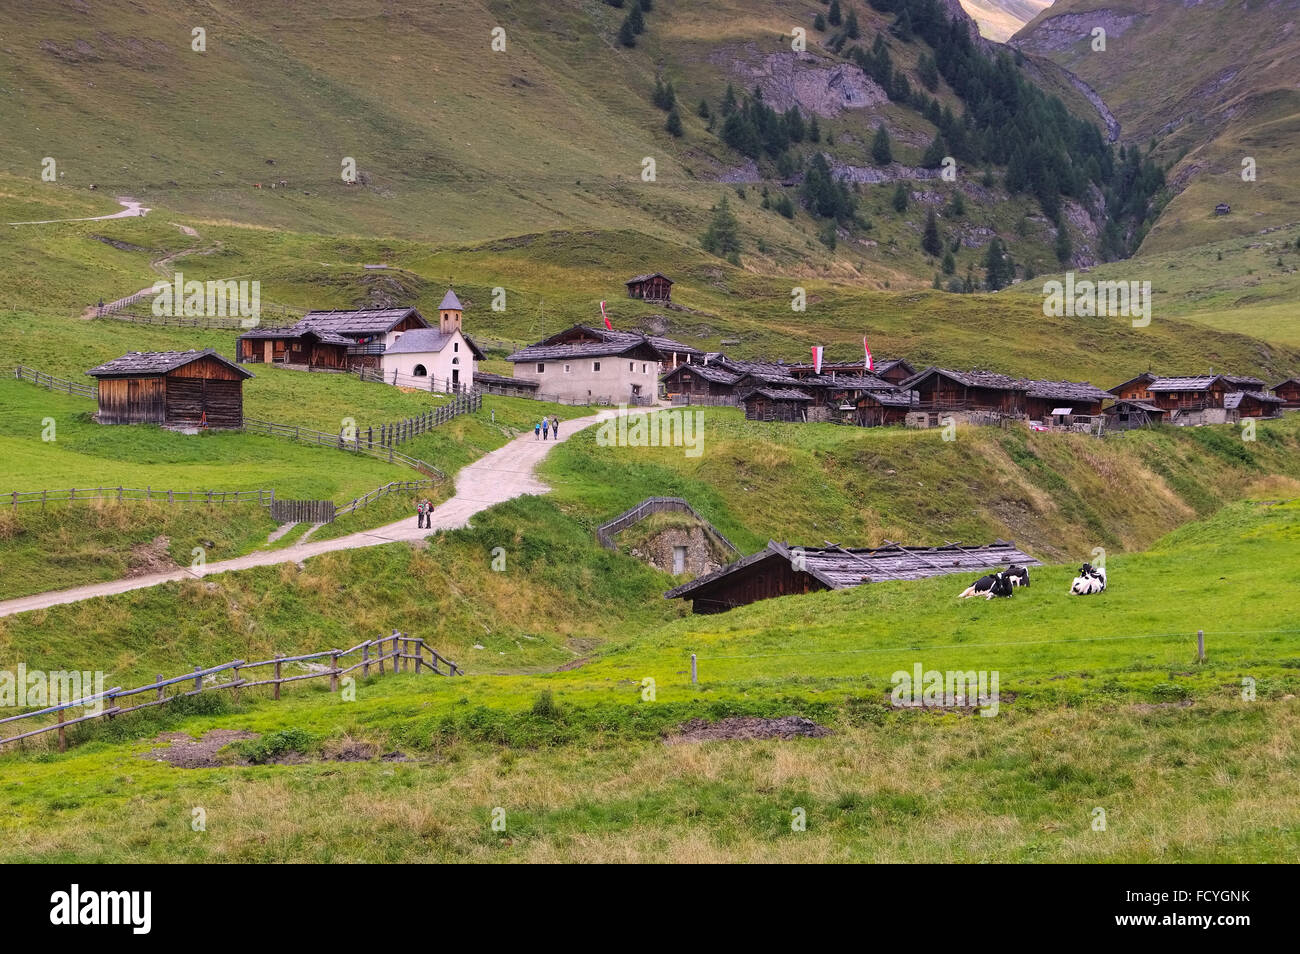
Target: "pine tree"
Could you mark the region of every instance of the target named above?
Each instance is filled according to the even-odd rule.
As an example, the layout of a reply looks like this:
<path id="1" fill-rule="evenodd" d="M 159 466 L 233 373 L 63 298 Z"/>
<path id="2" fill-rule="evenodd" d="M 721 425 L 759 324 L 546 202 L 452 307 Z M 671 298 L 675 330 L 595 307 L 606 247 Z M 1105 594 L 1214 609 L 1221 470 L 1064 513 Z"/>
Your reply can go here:
<path id="1" fill-rule="evenodd" d="M 839 0 L 832 0 L 828 12 L 828 20 L 831 26 L 839 26 L 842 21 L 842 15 Z"/>
<path id="2" fill-rule="evenodd" d="M 1014 272 L 1014 267 L 1000 239 L 995 237 L 990 243 L 984 264 L 986 273 L 985 284 L 990 291 L 996 291 L 1007 286 Z"/>
<path id="3" fill-rule="evenodd" d="M 945 251 L 941 265 L 944 274 L 949 275 L 953 275 L 955 271 L 955 259 L 951 251 Z"/>
<path id="4" fill-rule="evenodd" d="M 966 212 L 964 197 L 960 191 L 954 191 L 950 204 L 950 213 L 954 218 L 964 216 Z"/>
<path id="5" fill-rule="evenodd" d="M 928 213 L 921 244 L 924 251 L 933 256 L 938 256 L 943 249 L 943 244 L 939 234 L 935 212 L 931 209 Z"/>
<path id="6" fill-rule="evenodd" d="M 878 128 L 872 146 L 872 156 L 875 163 L 881 166 L 890 164 L 893 160 L 890 138 L 883 122 Z"/>
<path id="7" fill-rule="evenodd" d="M 850 9 L 845 21 L 845 26 L 844 35 L 849 39 L 858 39 L 861 34 L 855 10 Z"/>
<path id="8" fill-rule="evenodd" d="M 900 182 L 896 187 L 893 197 L 892 202 L 894 209 L 900 213 L 906 211 L 909 200 L 908 192 L 903 183 Z"/>
<path id="9" fill-rule="evenodd" d="M 1059 216 L 1056 221 L 1057 233 L 1055 244 L 1055 253 L 1059 263 L 1063 265 L 1068 264 L 1072 256 L 1072 245 L 1068 230 L 1063 218 Z"/>
<path id="10" fill-rule="evenodd" d="M 630 20 L 625 18 L 619 30 L 618 38 L 621 45 L 628 48 L 634 48 L 636 45 L 636 33 Z"/>
<path id="11" fill-rule="evenodd" d="M 820 32 L 826 32 L 827 26 L 825 16 L 820 12 L 816 14 L 814 21 L 814 28 Z"/>
<path id="12" fill-rule="evenodd" d="M 815 113 L 810 119 L 807 136 L 810 142 L 815 143 L 819 143 L 821 138 L 819 123 Z"/>
<path id="13" fill-rule="evenodd" d="M 677 107 L 673 106 L 669 112 L 665 126 L 665 128 L 672 136 L 680 138 L 684 133 L 682 122 Z"/>
<path id="14" fill-rule="evenodd" d="M 938 168 L 943 162 L 944 158 L 948 155 L 947 148 L 941 133 L 937 133 L 924 154 L 921 165 L 925 168 Z"/>
<path id="15" fill-rule="evenodd" d="M 702 98 L 701 99 L 697 108 L 697 114 L 699 117 L 707 120 L 711 118 L 711 113 L 709 105 L 706 99 Z"/>
<path id="16" fill-rule="evenodd" d="M 731 211 L 726 194 L 712 210 L 714 214 L 709 226 L 701 241 L 702 248 L 713 254 L 725 257 L 736 253 L 740 250 L 739 229 L 739 222 Z"/>
<path id="17" fill-rule="evenodd" d="M 737 98 L 733 86 L 728 83 L 721 106 L 721 112 L 724 117 L 731 115 L 738 108 Z"/>
<path id="18" fill-rule="evenodd" d="M 644 17 L 639 3 L 634 3 L 628 16 L 628 19 L 631 24 L 633 31 L 638 35 L 644 32 L 645 26 Z"/>
<path id="19" fill-rule="evenodd" d="M 651 12 L 653 8 L 653 0 L 640 0 L 640 10 L 647 12 Z"/>

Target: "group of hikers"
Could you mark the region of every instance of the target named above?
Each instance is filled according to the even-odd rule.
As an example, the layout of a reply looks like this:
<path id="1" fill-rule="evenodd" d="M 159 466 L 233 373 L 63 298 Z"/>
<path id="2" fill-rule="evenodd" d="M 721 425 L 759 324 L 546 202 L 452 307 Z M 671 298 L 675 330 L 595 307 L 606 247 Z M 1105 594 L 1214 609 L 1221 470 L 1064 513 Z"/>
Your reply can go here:
<path id="1" fill-rule="evenodd" d="M 431 501 L 426 498 L 417 501 L 417 528 L 432 528 L 431 521 L 435 508 Z"/>
<path id="2" fill-rule="evenodd" d="M 544 417 L 540 422 L 536 424 L 534 429 L 535 439 L 540 439 L 544 440 L 549 439 L 549 434 L 553 432 L 556 439 L 558 439 L 559 420 L 557 416 L 553 415 L 549 418 Z"/>

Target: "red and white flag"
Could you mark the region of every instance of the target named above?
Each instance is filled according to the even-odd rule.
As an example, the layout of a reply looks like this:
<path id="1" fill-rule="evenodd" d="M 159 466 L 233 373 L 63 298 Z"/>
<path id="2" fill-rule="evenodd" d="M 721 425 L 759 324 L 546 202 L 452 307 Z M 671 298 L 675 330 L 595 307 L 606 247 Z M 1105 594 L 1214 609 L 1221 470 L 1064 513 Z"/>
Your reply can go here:
<path id="1" fill-rule="evenodd" d="M 600 307 L 605 326 L 607 330 L 613 330 L 611 322 L 606 313 L 606 307 L 605 309 L 606 302 L 602 300 L 600 303 Z"/>
<path id="2" fill-rule="evenodd" d="M 820 374 L 824 350 L 824 346 L 812 346 L 811 350 L 813 358 L 814 370 L 814 374 Z"/>
<path id="3" fill-rule="evenodd" d="M 874 371 L 874 364 L 873 357 L 865 336 L 864 337 L 863 341 L 865 357 L 865 371 L 869 372 Z"/>

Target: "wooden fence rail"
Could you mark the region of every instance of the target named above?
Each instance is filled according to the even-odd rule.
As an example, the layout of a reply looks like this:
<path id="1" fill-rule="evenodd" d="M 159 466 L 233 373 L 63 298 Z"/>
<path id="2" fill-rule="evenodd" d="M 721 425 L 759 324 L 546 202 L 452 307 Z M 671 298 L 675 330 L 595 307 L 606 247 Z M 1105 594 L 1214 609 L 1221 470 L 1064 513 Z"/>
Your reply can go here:
<path id="1" fill-rule="evenodd" d="M 378 675 L 386 674 L 385 663 L 391 661 L 392 673 L 429 671 L 438 675 L 450 676 L 465 675 L 462 668 L 417 637 L 394 631 L 391 636 L 362 642 L 347 650 L 330 650 L 289 657 L 277 655 L 271 659 L 253 662 L 240 659 L 207 668 L 195 667 L 194 671 L 166 679 L 160 673 L 153 683 L 130 689 L 117 687 L 71 701 L 0 719 L 0 724 L 53 715 L 58 721 L 0 740 L 0 746 L 57 730 L 59 752 L 67 748 L 66 727 L 92 720 L 109 718 L 167 703 L 178 697 L 195 695 L 205 691 L 230 690 L 237 695 L 239 689 L 271 685 L 273 699 L 279 700 L 282 685 L 307 679 L 330 678 L 330 692 L 338 691 L 340 677 L 361 669 L 364 678 L 368 678 L 374 666 Z M 309 662 L 326 658 L 330 660 L 328 668 L 299 675 L 285 676 L 282 671 L 285 664 Z M 273 666 L 273 677 L 251 681 L 241 676 L 241 672 Z M 153 691 L 157 696 L 149 701 L 126 707 L 117 704 L 118 700 Z M 106 701 L 107 707 L 68 720 L 67 711 Z M 168 695 L 167 688 L 192 682 L 194 688 Z M 361 660 L 347 667 L 340 666 L 341 659 L 359 653 Z M 209 683 L 210 678 L 224 672 L 232 673 L 229 679 Z"/>
<path id="2" fill-rule="evenodd" d="M 598 541 L 607 549 L 618 550 L 614 535 L 654 513 L 668 511 L 686 513 L 701 521 L 725 546 L 738 555 L 740 550 L 684 499 L 673 497 L 651 497 L 598 527 L 596 533 Z"/>
<path id="3" fill-rule="evenodd" d="M 297 425 L 287 425 L 253 419 L 245 417 L 240 429 L 246 432 L 283 438 L 316 446 L 332 447 L 347 452 L 362 454 L 391 463 L 399 463 L 420 471 L 436 479 L 445 479 L 445 473 L 426 462 L 398 452 L 392 446 L 346 437 L 342 434 L 333 435 Z"/>
<path id="4" fill-rule="evenodd" d="M 120 502 L 133 501 L 147 501 L 171 504 L 195 503 L 218 504 L 251 502 L 267 508 L 275 498 L 273 490 L 220 491 L 212 490 L 182 491 L 167 489 L 108 487 L 76 488 L 19 492 L 13 491 L 0 494 L 0 506 L 7 502 L 14 510 L 21 504 L 40 504 L 43 510 L 48 503 L 88 503 L 99 500 Z"/>
<path id="5" fill-rule="evenodd" d="M 427 433 L 458 416 L 482 409 L 482 395 L 478 393 L 468 393 L 457 396 L 449 403 L 430 409 L 425 413 L 400 421 L 360 427 L 356 431 L 356 440 L 370 449 L 392 447 Z"/>
<path id="6" fill-rule="evenodd" d="M 97 385 L 55 377 L 35 369 L 19 365 L 14 370 L 14 375 L 17 380 L 24 380 L 53 391 L 57 391 L 98 399 L 98 390 Z"/>
<path id="7" fill-rule="evenodd" d="M 336 509 L 335 516 L 337 518 L 356 511 L 383 497 L 396 492 L 424 489 L 434 487 L 440 481 L 434 480 L 419 480 L 392 482 L 353 500 L 350 504 Z"/>
<path id="8" fill-rule="evenodd" d="M 255 328 L 286 328 L 299 321 L 302 315 L 268 315 L 263 311 L 255 318 L 204 316 L 187 317 L 181 316 L 161 316 L 118 308 L 110 309 L 107 305 L 98 311 L 96 317 L 140 324 L 220 330 L 246 331 Z"/>

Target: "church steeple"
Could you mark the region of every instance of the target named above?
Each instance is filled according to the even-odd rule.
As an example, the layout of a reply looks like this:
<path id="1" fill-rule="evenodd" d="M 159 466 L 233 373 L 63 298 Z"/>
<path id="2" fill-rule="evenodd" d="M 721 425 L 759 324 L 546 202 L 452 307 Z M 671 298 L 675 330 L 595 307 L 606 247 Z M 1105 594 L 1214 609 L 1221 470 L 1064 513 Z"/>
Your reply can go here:
<path id="1" fill-rule="evenodd" d="M 439 328 L 442 333 L 447 334 L 461 330 L 463 309 L 461 303 L 453 290 L 448 289 L 439 306 Z"/>

